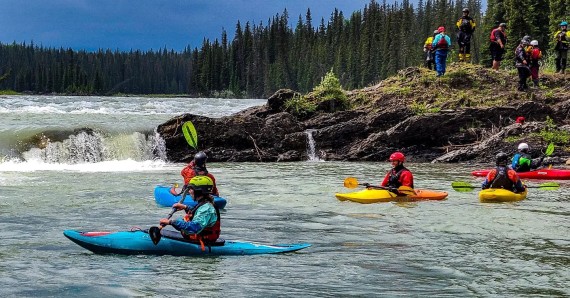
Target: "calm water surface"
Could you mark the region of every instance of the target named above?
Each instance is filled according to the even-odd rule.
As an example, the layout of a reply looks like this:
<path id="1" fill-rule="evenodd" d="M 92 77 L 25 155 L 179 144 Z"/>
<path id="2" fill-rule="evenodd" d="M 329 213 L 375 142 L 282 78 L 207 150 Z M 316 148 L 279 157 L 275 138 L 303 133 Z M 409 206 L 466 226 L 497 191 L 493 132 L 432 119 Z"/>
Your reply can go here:
<path id="1" fill-rule="evenodd" d="M 211 163 L 209 168 L 219 182 L 220 193 L 230 201 L 222 215 L 222 237 L 270 244 L 308 242 L 314 246 L 299 252 L 280 255 L 203 257 L 95 255 L 66 239 L 61 232 L 66 229 L 92 230 L 125 230 L 135 227 L 147 228 L 169 213 L 169 208 L 156 207 L 152 189 L 159 184 L 168 185 L 182 180 L 178 173 L 184 165 L 155 160 L 113 160 L 92 164 L 47 164 L 37 160 L 5 159 L 0 162 L 0 268 L 0 297 L 102 297 L 170 296 L 238 297 L 333 296 L 511 297 L 570 296 L 570 233 L 569 182 L 556 191 L 531 190 L 528 200 L 515 203 L 480 204 L 475 192 L 455 193 L 450 186 L 451 181 L 481 182 L 468 174 L 483 165 L 452 165 L 408 164 L 415 176 L 416 187 L 449 191 L 449 198 L 444 201 L 409 203 L 380 203 L 367 205 L 337 201 L 334 192 L 349 192 L 341 185 L 344 178 L 355 175 L 361 182 L 378 183 L 389 168 L 389 163 L 309 162 L 285 163 Z M 27 127 L 12 115 L 9 123 L 0 124 Z M 57 123 L 55 118 L 67 115 L 48 115 L 47 123 Z M 172 115 L 166 112 L 163 118 L 157 117 L 155 126 Z M 132 127 L 145 127 L 137 122 Z"/>

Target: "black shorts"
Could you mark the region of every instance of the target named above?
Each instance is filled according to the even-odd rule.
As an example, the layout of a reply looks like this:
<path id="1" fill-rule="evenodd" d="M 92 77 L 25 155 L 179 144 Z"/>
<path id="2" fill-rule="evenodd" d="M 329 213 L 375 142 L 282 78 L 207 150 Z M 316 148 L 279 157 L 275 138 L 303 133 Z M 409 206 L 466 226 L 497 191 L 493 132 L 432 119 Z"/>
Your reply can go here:
<path id="1" fill-rule="evenodd" d="M 505 52 L 505 50 L 504 49 L 500 47 L 500 45 L 494 42 L 490 44 L 490 50 L 493 60 L 497 61 L 501 61 L 503 60 L 503 56 Z"/>

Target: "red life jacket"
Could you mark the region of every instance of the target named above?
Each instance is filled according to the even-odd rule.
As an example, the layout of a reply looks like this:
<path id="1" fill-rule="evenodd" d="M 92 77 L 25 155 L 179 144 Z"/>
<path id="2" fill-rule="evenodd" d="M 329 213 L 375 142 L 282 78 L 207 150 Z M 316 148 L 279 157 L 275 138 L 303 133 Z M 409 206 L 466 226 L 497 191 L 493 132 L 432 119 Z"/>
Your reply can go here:
<path id="1" fill-rule="evenodd" d="M 182 235 L 187 239 L 198 242 L 202 245 L 202 249 L 204 250 L 204 242 L 208 243 L 212 243 L 216 241 L 219 237 L 221 232 L 221 219 L 219 209 L 212 203 L 216 211 L 217 219 L 213 226 L 204 228 L 200 233 L 196 234 L 187 235 L 186 233 Z M 205 204 L 212 204 L 208 201 L 202 201 L 193 208 L 183 219 L 188 222 L 191 221 L 199 207 Z"/>
<path id="2" fill-rule="evenodd" d="M 448 43 L 445 37 L 447 36 L 443 35 L 442 35 L 440 39 L 439 39 L 437 44 L 436 45 L 436 49 L 448 49 Z"/>
<path id="3" fill-rule="evenodd" d="M 497 42 L 497 40 L 495 34 L 496 31 L 500 31 L 500 32 L 504 37 L 506 40 L 506 33 L 499 30 L 501 29 L 498 28 L 496 28 L 492 30 L 490 36 L 490 41 L 493 42 Z"/>

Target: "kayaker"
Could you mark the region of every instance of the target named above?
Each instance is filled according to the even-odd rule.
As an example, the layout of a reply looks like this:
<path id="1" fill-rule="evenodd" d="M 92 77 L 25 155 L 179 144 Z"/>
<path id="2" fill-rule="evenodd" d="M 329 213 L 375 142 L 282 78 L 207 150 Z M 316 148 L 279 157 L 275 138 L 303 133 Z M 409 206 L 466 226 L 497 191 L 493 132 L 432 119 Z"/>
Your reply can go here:
<path id="1" fill-rule="evenodd" d="M 389 160 L 392 164 L 392 168 L 386 175 L 384 179 L 381 184 L 382 187 L 388 187 L 391 192 L 398 194 L 398 188 L 402 186 L 407 186 L 413 189 L 413 176 L 411 172 L 403 165 L 405 158 L 404 154 L 400 152 L 395 152 L 390 155 Z"/>
<path id="2" fill-rule="evenodd" d="M 544 155 L 539 160 L 533 161 L 529 152 L 529 145 L 526 143 L 520 143 L 518 146 L 518 151 L 513 157 L 511 161 L 511 168 L 517 172 L 527 172 L 537 168 L 541 166 L 544 159 Z"/>
<path id="3" fill-rule="evenodd" d="M 182 169 L 181 174 L 183 176 L 185 185 L 194 177 L 200 175 L 208 176 L 213 182 L 213 188 L 211 192 L 214 196 L 219 196 L 219 192 L 217 188 L 216 181 L 215 177 L 210 173 L 208 171 L 206 167 L 207 155 L 202 151 L 198 151 L 200 152 L 196 153 L 193 159 L 187 166 Z"/>
<path id="4" fill-rule="evenodd" d="M 525 191 L 525 187 L 522 183 L 517 173 L 513 170 L 507 167 L 508 159 L 507 153 L 501 152 L 496 155 L 496 168 L 490 171 L 487 175 L 486 180 L 482 184 L 482 189 L 495 188 L 500 188 L 512 191 L 516 193 L 523 192 Z"/>
<path id="5" fill-rule="evenodd" d="M 539 85 L 539 70 L 540 64 L 539 62 L 542 58 L 542 53 L 539 47 L 538 46 L 538 41 L 536 40 L 532 40 L 529 44 L 533 47 L 530 51 L 530 67 L 531 75 L 534 86 L 534 87 L 538 87 Z"/>
<path id="6" fill-rule="evenodd" d="M 178 210 L 185 210 L 186 214 L 184 218 L 180 218 L 175 220 L 164 218 L 160 219 L 160 224 L 164 226 L 170 225 L 182 233 L 184 238 L 201 243 L 202 245 L 216 241 L 220 234 L 220 215 L 219 211 L 215 206 L 213 202 L 214 198 L 210 195 L 214 186 L 213 181 L 207 176 L 194 176 L 187 185 L 189 194 L 197 204 L 194 208 L 189 208 L 186 204 L 177 203 L 172 206 Z"/>

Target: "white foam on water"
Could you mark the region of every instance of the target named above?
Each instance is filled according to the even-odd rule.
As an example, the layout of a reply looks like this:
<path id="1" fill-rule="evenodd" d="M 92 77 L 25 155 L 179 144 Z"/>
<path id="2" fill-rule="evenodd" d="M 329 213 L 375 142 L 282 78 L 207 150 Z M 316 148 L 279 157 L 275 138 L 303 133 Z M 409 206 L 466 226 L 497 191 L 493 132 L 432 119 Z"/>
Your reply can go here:
<path id="1" fill-rule="evenodd" d="M 173 167 L 179 167 L 161 160 L 156 160 L 136 161 L 131 159 L 121 160 L 116 160 L 104 161 L 96 163 L 80 163 L 76 164 L 54 163 L 47 163 L 39 159 L 35 159 L 24 161 L 16 159 L 12 159 L 0 163 L 0 173 L 5 172 L 30 172 L 45 171 L 100 172 L 138 172 L 161 171 L 169 169 Z"/>

